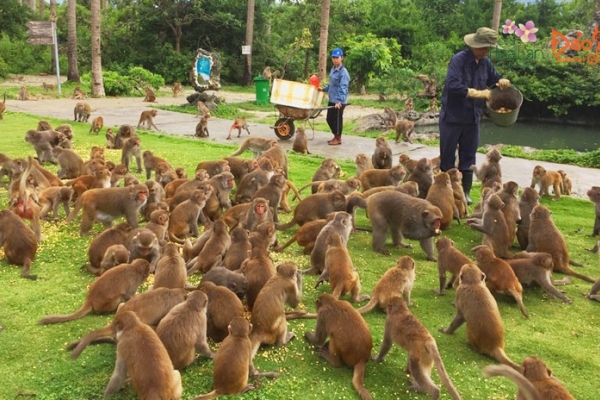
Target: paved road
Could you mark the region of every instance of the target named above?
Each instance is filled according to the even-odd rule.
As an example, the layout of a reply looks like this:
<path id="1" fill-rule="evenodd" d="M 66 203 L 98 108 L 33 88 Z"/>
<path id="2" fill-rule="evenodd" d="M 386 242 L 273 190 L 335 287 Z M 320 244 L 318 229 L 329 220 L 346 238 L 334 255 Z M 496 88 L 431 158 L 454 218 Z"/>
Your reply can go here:
<path id="1" fill-rule="evenodd" d="M 572 180 L 574 196 L 587 198 L 586 193 L 591 186 L 600 186 L 600 169 L 578 167 L 551 163 L 504 157 L 501 162 L 504 181 L 514 180 L 522 187 L 529 186 L 533 168 L 539 164 L 550 170 L 564 169 Z M 140 98 L 88 99 L 95 115 L 103 115 L 106 126 L 117 126 L 123 124 L 136 125 L 140 113 L 148 107 L 148 103 L 143 103 Z M 314 154 L 341 159 L 349 158 L 354 159 L 355 155 L 362 152 L 370 155 L 374 149 L 374 139 L 345 135 L 341 146 L 328 146 L 326 142 L 333 136 L 328 132 L 316 131 L 313 140 L 309 141 L 309 150 Z M 7 100 L 7 109 L 16 112 L 25 112 L 41 116 L 72 120 L 75 100 L 67 99 L 28 101 Z M 178 135 L 193 135 L 198 118 L 192 115 L 160 110 L 155 122 L 163 133 Z M 210 140 L 219 143 L 239 144 L 245 137 L 225 140 L 232 121 L 215 118 L 211 118 L 209 124 Z M 412 158 L 434 157 L 439 154 L 438 148 L 406 143 L 392 144 L 394 154 L 408 153 Z M 266 124 L 249 123 L 252 135 L 266 137 L 275 137 L 273 130 Z M 255 95 L 249 94 L 229 93 L 223 91 L 218 94 L 231 103 L 253 99 Z M 356 107 L 349 106 L 345 114 L 347 121 L 377 110 L 366 110 Z M 158 98 L 158 104 L 185 104 L 185 97 L 175 98 Z M 280 145 L 291 150 L 292 140 L 280 141 Z M 484 163 L 485 155 L 477 154 L 477 165 Z M 309 132 L 309 137 L 313 135 Z"/>

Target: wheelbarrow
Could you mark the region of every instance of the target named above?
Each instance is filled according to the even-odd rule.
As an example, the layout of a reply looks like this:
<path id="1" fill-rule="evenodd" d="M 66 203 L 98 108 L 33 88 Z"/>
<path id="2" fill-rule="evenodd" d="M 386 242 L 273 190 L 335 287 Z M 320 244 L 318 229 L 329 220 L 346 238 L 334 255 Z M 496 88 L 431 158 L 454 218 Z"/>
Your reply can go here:
<path id="1" fill-rule="evenodd" d="M 331 107 L 323 107 L 307 109 L 279 104 L 274 105 L 279 111 L 280 115 L 274 126 L 272 127 L 277 137 L 283 140 L 287 140 L 293 137 L 295 130 L 294 121 L 304 121 L 308 123 L 313 132 L 311 140 L 314 139 L 314 119 L 320 115 L 322 111 Z"/>

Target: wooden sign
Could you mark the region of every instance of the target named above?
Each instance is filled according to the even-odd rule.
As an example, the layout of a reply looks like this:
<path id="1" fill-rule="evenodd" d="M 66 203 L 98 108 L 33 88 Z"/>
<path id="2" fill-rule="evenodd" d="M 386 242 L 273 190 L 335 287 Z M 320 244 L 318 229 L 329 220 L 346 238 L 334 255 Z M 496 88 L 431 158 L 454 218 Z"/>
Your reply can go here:
<path id="1" fill-rule="evenodd" d="M 27 43 L 29 44 L 36 45 L 53 45 L 54 43 L 53 38 L 51 37 L 31 37 L 27 39 Z"/>
<path id="2" fill-rule="evenodd" d="M 53 34 L 53 26 L 51 21 L 30 21 L 25 24 L 28 28 L 28 36 L 27 43 L 35 45 L 54 45 Z"/>

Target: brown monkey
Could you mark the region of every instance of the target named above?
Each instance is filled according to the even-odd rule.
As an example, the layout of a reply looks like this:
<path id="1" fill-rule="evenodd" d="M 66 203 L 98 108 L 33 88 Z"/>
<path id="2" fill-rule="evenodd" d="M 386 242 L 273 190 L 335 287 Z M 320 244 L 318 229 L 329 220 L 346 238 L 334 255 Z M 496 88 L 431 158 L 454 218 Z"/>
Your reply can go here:
<path id="1" fill-rule="evenodd" d="M 180 370 L 190 365 L 196 359 L 196 350 L 205 357 L 213 359 L 214 355 L 207 342 L 206 327 L 207 323 L 206 310 L 208 298 L 204 292 L 196 290 L 189 294 L 185 302 L 179 304 L 172 308 L 166 316 L 161 320 L 156 329 L 156 333 L 165 347 L 167 351 L 175 369 Z"/>
<path id="2" fill-rule="evenodd" d="M 588 197 L 595 205 L 595 218 L 593 230 L 591 236 L 597 236 L 600 232 L 600 186 L 592 186 L 587 192 Z"/>
<path id="3" fill-rule="evenodd" d="M 101 262 L 100 267 L 95 275 L 100 276 L 106 271 L 118 265 L 128 263 L 130 254 L 129 250 L 123 245 L 119 244 L 115 244 L 108 247 L 105 252 Z"/>
<path id="4" fill-rule="evenodd" d="M 179 81 L 175 81 L 177 82 L 174 82 L 172 92 L 173 90 L 173 97 L 177 98 L 179 94 L 182 90 L 182 86 L 180 82 Z"/>
<path id="5" fill-rule="evenodd" d="M 463 265 L 473 263 L 470 259 L 456 248 L 454 247 L 454 243 L 449 237 L 441 237 L 436 242 L 436 247 L 438 254 L 438 260 L 439 290 L 434 290 L 433 292 L 440 295 L 444 295 L 444 290 L 458 285 L 458 276 Z M 451 275 L 448 281 L 446 279 L 446 272 L 450 272 Z"/>
<path id="6" fill-rule="evenodd" d="M 376 139 L 374 152 L 371 158 L 374 168 L 379 169 L 388 169 L 392 167 L 393 160 L 392 157 L 392 151 L 390 146 L 385 137 L 381 136 Z"/>
<path id="7" fill-rule="evenodd" d="M 103 118 L 102 116 L 98 116 L 92 120 L 90 129 L 89 133 L 92 133 L 99 134 L 100 130 L 103 128 L 104 124 Z"/>
<path id="8" fill-rule="evenodd" d="M 486 161 L 479 168 L 475 165 L 471 165 L 471 169 L 474 173 L 478 180 L 482 182 L 482 189 L 486 187 L 493 187 L 494 183 L 502 184 L 502 175 L 501 168 L 499 163 L 502 158 L 502 156 L 497 148 L 493 147 L 488 152 L 486 155 Z"/>
<path id="9" fill-rule="evenodd" d="M 413 159 L 407 154 L 404 153 L 399 156 L 399 164 L 403 166 L 406 170 L 408 175 L 410 175 L 415 168 L 418 161 L 418 160 Z"/>
<path id="10" fill-rule="evenodd" d="M 453 192 L 454 202 L 458 210 L 459 218 L 466 218 L 468 210 L 468 206 L 464 191 L 462 187 L 462 173 L 456 168 L 452 168 L 446 171 L 450 178 L 452 188 Z"/>
<path id="11" fill-rule="evenodd" d="M 223 264 L 227 269 L 234 271 L 240 268 L 244 260 L 248 259 L 248 256 L 252 246 L 249 240 L 249 233 L 245 228 L 238 227 L 230 230 L 231 244 L 224 257 Z"/>
<path id="12" fill-rule="evenodd" d="M 112 187 L 110 182 L 112 175 L 110 171 L 105 167 L 98 167 L 93 175 L 82 175 L 70 181 L 66 182 L 66 186 L 72 187 L 74 192 L 72 200 L 78 200 L 83 194 L 83 193 L 91 189 L 108 188 Z"/>
<path id="13" fill-rule="evenodd" d="M 327 238 L 331 235 L 336 234 L 341 237 L 344 245 L 346 245 L 353 227 L 351 215 L 343 211 L 341 212 L 334 212 L 326 215 L 327 224 L 321 229 L 316 237 L 313 249 L 311 253 L 311 267 L 308 269 L 301 272 L 304 274 L 321 274 L 326 270 L 325 258 L 327 247 Z"/>
<path id="14" fill-rule="evenodd" d="M 237 317 L 244 317 L 244 307 L 237 295 L 227 288 L 223 286 L 218 286 L 209 281 L 203 281 L 198 285 L 198 290 L 205 292 L 208 296 L 207 319 L 207 336 L 216 342 L 221 342 L 228 336 L 228 326 L 233 319 Z"/>
<path id="15" fill-rule="evenodd" d="M 249 240 L 253 248 L 254 247 L 261 247 L 265 249 L 269 249 L 276 243 L 277 239 L 277 233 L 274 222 L 265 222 L 257 226 L 256 231 L 249 233 Z"/>
<path id="16" fill-rule="evenodd" d="M 124 140 L 136 134 L 134 129 L 131 125 L 125 124 L 120 126 L 115 137 L 115 149 L 121 149 L 122 147 L 123 140 Z M 157 110 L 153 110 L 151 111 L 155 111 Z M 150 111 L 146 111 L 144 112 L 148 112 Z"/>
<path id="17" fill-rule="evenodd" d="M 297 242 L 299 246 L 304 247 L 303 253 L 307 255 L 311 253 L 318 235 L 322 228 L 327 224 L 328 220 L 326 219 L 320 219 L 308 222 L 301 226 L 298 230 L 285 244 L 276 246 L 273 250 L 277 252 L 282 251 L 294 242 Z M 334 214 L 330 214 L 332 218 Z"/>
<path id="18" fill-rule="evenodd" d="M 40 191 L 38 195 L 39 199 L 40 210 L 39 215 L 40 219 L 45 218 L 51 209 L 53 213 L 53 220 L 58 222 L 58 208 L 62 203 L 65 213 L 65 218 L 69 213 L 69 204 L 74 193 L 72 187 L 62 186 L 52 186 Z"/>
<path id="19" fill-rule="evenodd" d="M 66 138 L 70 140 L 74 138 L 73 127 L 69 124 L 64 124 L 57 126 L 54 131 L 60 132 L 64 134 Z"/>
<path id="20" fill-rule="evenodd" d="M 250 135 L 249 126 L 247 122 L 246 117 L 236 117 L 231 127 L 227 137 L 226 140 L 231 140 L 231 132 L 235 129 L 239 130 L 238 131 L 238 136 L 236 137 L 240 138 L 242 129 L 246 130 L 247 134 Z M 241 154 L 242 151 L 238 150 L 240 152 L 236 154 L 232 154 L 232 156 Z M 247 140 L 250 140 L 248 139 L 243 143 L 245 144 Z"/>
<path id="21" fill-rule="evenodd" d="M 179 167 L 175 169 L 175 171 L 179 179 L 188 179 L 188 175 L 187 173 L 183 167 Z"/>
<path id="22" fill-rule="evenodd" d="M 105 145 L 107 149 L 116 149 L 116 144 L 115 146 L 116 139 L 114 134 L 111 128 L 108 128 L 105 134 L 105 136 L 107 140 L 106 145 Z"/>
<path id="23" fill-rule="evenodd" d="M 518 397 L 519 400 L 544 400 L 530 381 L 525 378 L 521 373 L 505 365 L 498 364 L 496 365 L 489 365 L 483 368 L 482 372 L 484 376 L 488 377 L 503 376 L 513 381 L 518 386 L 519 392 L 523 397 Z"/>
<path id="24" fill-rule="evenodd" d="M 567 175 L 566 171 L 562 170 L 557 170 L 557 171 L 561 176 L 562 180 L 561 193 L 565 195 L 569 195 L 570 197 L 572 190 L 572 182 L 568 176 Z"/>
<path id="25" fill-rule="evenodd" d="M 209 182 L 213 189 L 211 194 L 208 198 L 205 206 L 203 212 L 209 219 L 214 220 L 220 218 L 224 211 L 231 207 L 230 193 L 234 185 L 234 177 L 229 171 L 225 171 L 210 178 Z"/>
<path id="26" fill-rule="evenodd" d="M 113 245 L 123 245 L 127 244 L 127 239 L 132 229 L 130 225 L 126 223 L 122 223 L 102 232 L 93 239 L 88 249 L 88 256 L 89 262 L 81 266 L 94 274 L 98 276 L 101 271 L 103 258 L 108 248 Z"/>
<path id="27" fill-rule="evenodd" d="M 241 271 L 232 271 L 222 266 L 214 266 L 207 272 L 203 276 L 201 281 L 210 281 L 216 284 L 216 285 L 226 287 L 238 296 L 238 298 L 243 299 L 247 291 L 248 285 L 247 281 L 244 275 L 239 272 Z"/>
<path id="28" fill-rule="evenodd" d="M 298 189 L 298 192 L 302 191 L 305 188 L 311 186 L 317 186 L 317 193 L 320 192 L 326 193 L 331 192 L 338 190 L 342 191 L 343 194 L 347 196 L 357 191 L 361 187 L 361 183 L 360 179 L 356 178 L 349 178 L 345 180 L 335 179 L 331 179 L 324 181 L 314 181 L 309 183 Z M 388 172 L 387 177 L 383 179 L 386 179 L 389 177 L 389 170 L 383 170 L 384 172 Z"/>
<path id="29" fill-rule="evenodd" d="M 131 231 L 127 239 L 126 244 L 130 253 L 130 262 L 137 259 L 144 259 L 150 262 L 150 273 L 154 273 L 156 266 L 161 254 L 161 250 L 158 239 L 152 231 L 146 228 L 136 228 Z"/>
<path id="30" fill-rule="evenodd" d="M 211 236 L 213 229 L 213 225 L 212 221 L 208 220 L 204 226 L 204 230 L 202 234 L 195 241 L 193 245 L 189 239 L 186 239 L 182 247 L 182 254 L 186 263 L 197 256 L 202 250 Z"/>
<path id="31" fill-rule="evenodd" d="M 490 248 L 494 254 L 501 258 L 510 259 L 512 255 L 509 250 L 510 246 L 509 238 L 510 234 L 502 211 L 504 204 L 498 195 L 492 193 L 489 198 L 485 203 L 482 218 L 468 218 L 465 224 L 473 229 L 483 233 L 482 244 Z"/>
<path id="32" fill-rule="evenodd" d="M 236 187 L 238 187 L 240 182 L 245 175 L 253 171 L 259 167 L 258 163 L 253 159 L 244 159 L 237 157 L 225 157 L 224 160 L 228 161 L 230 167 L 230 171 L 234 176 Z"/>
<path id="33" fill-rule="evenodd" d="M 275 222 L 279 222 L 278 214 L 278 210 L 283 194 L 283 192 L 286 187 L 286 178 L 281 174 L 274 174 L 270 179 L 268 183 L 257 190 L 251 198 L 253 201 L 258 198 L 262 198 L 267 201 L 272 213 L 272 220 Z M 247 225 L 246 225 L 247 230 L 254 230 Z"/>
<path id="34" fill-rule="evenodd" d="M 519 187 L 517 183 L 513 181 L 503 183 L 501 190 L 498 191 L 494 194 L 497 194 L 504 204 L 502 211 L 507 225 L 509 236 L 509 246 L 511 246 L 516 237 L 516 228 L 521 222 L 521 216 L 519 204 L 519 200 L 517 196 Z"/>
<path id="35" fill-rule="evenodd" d="M 429 189 L 425 199 L 433 205 L 438 207 L 442 212 L 441 229 L 445 230 L 451 227 L 452 220 L 457 220 L 460 225 L 460 221 L 458 209 L 454 201 L 454 194 L 449 174 L 445 172 L 440 172 L 435 176 L 432 184 Z"/>
<path id="36" fill-rule="evenodd" d="M 149 87 L 145 87 L 144 89 L 145 93 L 145 98 L 142 100 L 145 102 L 156 102 L 156 96 L 153 90 Z"/>
<path id="37" fill-rule="evenodd" d="M 261 290 L 271 277 L 276 274 L 276 270 L 272 260 L 267 249 L 261 246 L 255 246 L 249 252 L 249 257 L 245 259 L 241 265 L 241 270 L 246 278 L 248 286 L 246 293 L 247 302 L 249 311 L 252 311 L 257 297 Z"/>
<path id="38" fill-rule="evenodd" d="M 29 95 L 27 90 L 25 86 L 21 86 L 18 94 L 17 97 L 18 100 L 23 101 L 29 100 Z"/>
<path id="39" fill-rule="evenodd" d="M 175 180 L 170 182 L 164 187 L 165 195 L 168 199 L 169 198 L 173 197 L 176 193 L 186 191 L 190 191 L 194 189 L 197 189 L 199 184 L 206 181 L 210 178 L 205 170 L 197 170 L 193 179 L 181 178 Z"/>
<path id="40" fill-rule="evenodd" d="M 311 154 L 308 148 L 308 140 L 307 135 L 304 128 L 300 127 L 296 129 L 296 133 L 292 147 L 293 151 L 304 154 Z"/>
<path id="41" fill-rule="evenodd" d="M 53 129 L 49 122 L 45 120 L 40 120 L 38 123 L 37 127 L 37 131 L 52 131 Z"/>
<path id="42" fill-rule="evenodd" d="M 566 296 L 553 285 L 552 276 L 553 263 L 552 256 L 548 253 L 533 253 L 521 252 L 516 254 L 514 259 L 507 261 L 521 284 L 529 285 L 536 283 L 543 288 L 545 292 L 562 300 L 567 303 L 572 303 L 572 300 Z"/>
<path id="43" fill-rule="evenodd" d="M 357 197 L 349 199 L 347 208 L 349 212 L 353 212 L 356 205 L 366 208 L 372 227 L 372 246 L 375 251 L 385 255 L 391 255 L 390 251 L 384 248 L 388 226 L 392 232 L 393 245 L 397 248 L 413 247 L 402 242 L 404 237 L 420 241 L 421 248 L 425 251 L 428 260 L 436 261 L 433 249 L 433 237 L 441 233 L 440 226 L 442 214 L 439 208 L 422 199 L 412 197 L 402 192 L 390 191 L 385 191 L 370 196 L 367 200 Z"/>
<path id="44" fill-rule="evenodd" d="M 540 197 L 545 195 L 549 195 L 549 187 L 553 188 L 554 197 L 553 200 L 558 200 L 561 196 L 561 188 L 563 184 L 560 172 L 547 170 L 543 167 L 539 165 L 534 167 L 530 188 L 534 188 L 537 184 L 539 187 L 539 193 Z"/>
<path id="45" fill-rule="evenodd" d="M 195 128 L 195 136 L 198 137 L 204 138 L 205 137 L 209 137 L 208 124 L 208 122 L 209 116 L 203 115 Z M 200 101 L 199 104 L 201 103 Z"/>
<path id="46" fill-rule="evenodd" d="M 192 258 L 187 264 L 188 272 L 188 277 L 199 270 L 203 273 L 207 272 L 213 267 L 219 265 L 222 261 L 223 257 L 231 243 L 231 239 L 227 231 L 227 225 L 221 218 L 213 222 L 212 232 L 205 245 L 196 258 Z"/>
<path id="47" fill-rule="evenodd" d="M 52 149 L 57 146 L 59 141 L 58 136 L 59 133 L 55 131 L 41 131 L 29 130 L 25 136 L 25 140 L 32 145 L 36 153 L 37 158 L 40 164 L 47 162 L 56 163 L 52 153 Z"/>
<path id="48" fill-rule="evenodd" d="M 155 176 L 156 181 L 160 183 L 163 187 L 174 180 L 178 179 L 177 173 L 176 173 L 174 168 L 167 162 L 159 162 L 155 170 L 156 174 L 156 178 Z"/>
<path id="49" fill-rule="evenodd" d="M 414 122 L 407 120 L 398 120 L 396 112 L 389 107 L 385 107 L 384 110 L 385 117 L 384 118 L 387 125 L 392 128 L 396 131 L 395 143 L 398 143 L 401 135 L 403 140 L 412 144 L 410 137 L 414 130 Z"/>
<path id="50" fill-rule="evenodd" d="M 503 322 L 495 299 L 485 285 L 485 274 L 476 266 L 472 264 L 465 264 L 461 269 L 459 277 L 459 285 L 456 290 L 456 315 L 448 328 L 439 330 L 443 333 L 453 334 L 463 323 L 467 323 L 467 339 L 470 345 L 478 352 L 491 356 L 501 363 L 508 365 L 519 371 L 519 365 L 510 360 L 504 351 L 504 333 Z"/>
<path id="51" fill-rule="evenodd" d="M 99 314 L 104 313 L 110 313 L 116 311 L 120 302 L 129 300 L 136 292 L 139 286 L 144 283 L 149 274 L 150 264 L 147 260 L 138 259 L 129 264 L 122 264 L 110 269 L 96 279 L 89 287 L 84 303 L 80 309 L 71 315 L 49 315 L 39 320 L 39 324 L 51 324 L 65 322 L 80 318 L 91 312 Z"/>
<path id="52" fill-rule="evenodd" d="M 91 107 L 88 103 L 84 102 L 79 102 L 75 105 L 74 110 L 74 121 L 83 122 L 88 122 L 88 120 L 92 112 Z"/>
<path id="53" fill-rule="evenodd" d="M 252 202 L 244 220 L 241 221 L 241 225 L 250 232 L 254 231 L 258 225 L 264 222 L 273 222 L 273 216 L 272 209 L 270 206 L 269 201 L 260 197 L 256 197 Z"/>
<path id="54" fill-rule="evenodd" d="M 479 268 L 486 276 L 485 284 L 491 292 L 506 293 L 510 294 L 516 301 L 521 312 L 526 318 L 529 318 L 528 313 L 523 303 L 522 296 L 523 289 L 513 270 L 507 262 L 495 256 L 492 250 L 488 246 L 481 245 L 473 248 L 472 250 L 475 251 L 477 264 Z"/>
<path id="55" fill-rule="evenodd" d="M 221 218 L 225 221 L 229 229 L 231 230 L 237 227 L 242 227 L 247 217 L 248 213 L 252 207 L 252 203 L 244 203 L 233 206 L 226 211 Z"/>
<path id="56" fill-rule="evenodd" d="M 421 158 L 417 163 L 411 174 L 407 177 L 406 181 L 413 181 L 417 183 L 419 188 L 419 198 L 425 199 L 434 179 L 432 165 L 431 161 L 426 158 Z"/>
<path id="57" fill-rule="evenodd" d="M 525 250 L 528 246 L 529 240 L 530 214 L 534 207 L 539 204 L 539 194 L 533 189 L 528 187 L 523 189 L 518 203 L 521 220 L 517 227 L 516 236 L 521 250 Z"/>
<path id="58" fill-rule="evenodd" d="M 136 135 L 123 140 L 122 146 L 122 150 L 121 163 L 126 166 L 127 169 L 130 170 L 129 165 L 131 158 L 135 157 L 137 165 L 137 173 L 142 173 L 141 152 L 141 145 L 140 138 Z"/>
<path id="59" fill-rule="evenodd" d="M 204 117 L 209 118 L 211 115 L 210 109 L 207 107 L 204 101 L 198 100 L 196 104 L 197 106 L 197 113 L 196 117 Z"/>
<path id="60" fill-rule="evenodd" d="M 372 188 L 361 193 L 361 197 L 365 199 L 373 194 L 381 192 L 387 190 L 391 190 L 400 192 L 404 193 L 413 197 L 418 197 L 419 192 L 418 183 L 411 181 L 409 182 L 405 182 L 397 186 L 384 186 Z"/>
<path id="61" fill-rule="evenodd" d="M 128 311 L 122 313 L 116 317 L 113 323 L 114 334 L 117 339 L 117 356 L 113 373 L 104 393 L 104 397 L 109 397 L 113 395 L 124 386 L 128 374 L 139 399 L 180 399 L 182 392 L 181 377 L 179 371 L 175 370 L 167 351 L 157 335 L 151 327 L 141 322 L 134 312 Z"/>
<path id="62" fill-rule="evenodd" d="M 203 400 L 212 399 L 222 395 L 234 395 L 243 393 L 254 389 L 254 385 L 248 384 L 248 376 L 265 376 L 273 378 L 279 375 L 273 372 L 265 373 L 261 373 L 256 370 L 253 364 L 252 346 L 249 335 L 253 327 L 247 320 L 241 317 L 236 317 L 229 322 L 228 329 L 229 334 L 225 339 L 219 348 L 214 358 L 213 381 L 213 386 L 214 390 L 208 394 L 196 397 L 191 400 Z"/>
<path id="63" fill-rule="evenodd" d="M 190 236 L 198 237 L 198 221 L 205 222 L 204 214 L 202 212 L 208 197 L 202 189 L 195 189 L 191 194 L 190 198 L 176 206 L 171 213 L 169 220 L 168 231 L 170 240 L 179 243 L 183 243 L 182 239 Z"/>
<path id="64" fill-rule="evenodd" d="M 223 159 L 221 160 L 203 161 L 197 164 L 196 171 L 201 170 L 199 169 L 204 169 L 211 178 L 216 175 L 226 171 L 230 171 L 229 163 L 227 160 Z"/>
<path id="65" fill-rule="evenodd" d="M 409 98 L 406 99 L 404 105 L 404 111 L 407 111 L 414 110 L 414 104 L 413 99 L 409 97 Z"/>
<path id="66" fill-rule="evenodd" d="M 67 218 L 67 223 L 71 223 L 80 210 L 83 209 L 81 220 L 80 235 L 83 236 L 88 234 L 96 219 L 103 223 L 105 228 L 109 228 L 113 220 L 123 215 L 126 217 L 127 221 L 132 227 L 137 228 L 137 216 L 141 207 L 147 202 L 148 190 L 145 185 L 138 184 L 132 186 L 120 188 L 112 188 L 90 189 L 83 193 L 77 200 L 74 208 Z"/>
<path id="67" fill-rule="evenodd" d="M 240 146 L 235 152 L 230 155 L 230 157 L 237 156 L 241 154 L 246 150 L 251 150 L 256 160 L 260 154 L 265 151 L 278 144 L 276 139 L 268 139 L 260 137 L 250 137 L 245 139 Z"/>
<path id="68" fill-rule="evenodd" d="M 388 186 L 397 186 L 403 180 L 407 173 L 401 165 L 397 165 L 387 169 L 370 169 L 362 172 L 359 178 L 361 186 L 365 191 L 375 187 Z"/>
<path id="69" fill-rule="evenodd" d="M 167 229 L 168 231 L 169 218 L 169 214 L 167 210 L 158 208 L 151 212 L 147 222 L 145 228 L 153 232 L 156 236 L 162 249 L 168 239 Z M 154 204 L 161 204 L 159 203 L 151 203 Z"/>
<path id="70" fill-rule="evenodd" d="M 42 85 L 43 88 L 46 93 L 49 90 L 54 90 L 55 88 L 55 84 L 54 84 L 43 82 Z"/>
<path id="71" fill-rule="evenodd" d="M 366 154 L 362 153 L 358 153 L 355 158 L 356 170 L 356 177 L 359 177 L 362 173 L 363 171 L 374 168 L 371 160 Z"/>
<path id="72" fill-rule="evenodd" d="M 272 147 L 266 150 L 260 154 L 257 160 L 259 165 L 266 159 L 270 160 L 274 169 L 281 170 L 286 179 L 288 175 L 288 160 L 286 152 L 281 146 L 273 145 Z"/>
<path id="73" fill-rule="evenodd" d="M 71 98 L 74 99 L 78 100 L 87 99 L 87 93 L 82 91 L 80 87 L 79 86 L 75 88 Z"/>
<path id="74" fill-rule="evenodd" d="M 350 292 L 351 298 L 351 302 L 358 302 L 370 299 L 370 295 L 360 295 L 361 286 L 359 274 L 355 270 L 351 257 L 344 240 L 340 235 L 333 233 L 327 237 L 326 241 L 327 249 L 325 255 L 325 269 L 316 282 L 315 287 L 319 286 L 324 280 L 329 280 L 333 295 L 337 300 L 342 295 Z"/>
<path id="75" fill-rule="evenodd" d="M 166 230 L 168 226 L 168 216 L 169 206 L 165 201 L 162 201 L 149 204 L 143 208 L 143 219 L 150 222 L 152 219 L 152 212 L 160 210 L 167 212 L 167 218 L 160 222 L 161 228 L 162 229 Z M 153 230 L 159 239 L 163 237 L 154 227 L 149 229 Z M 166 239 L 169 236 L 165 236 Z"/>
<path id="76" fill-rule="evenodd" d="M 4 119 L 3 118 L 3 115 L 6 110 L 6 91 L 4 94 L 4 98 L 2 103 L 0 103 L 0 120 Z"/>
<path id="77" fill-rule="evenodd" d="M 31 265 L 35 258 L 38 246 L 38 242 L 32 230 L 28 228 L 19 216 L 9 210 L 0 210 L 0 246 L 2 246 L 6 259 L 9 264 L 22 265 L 23 267 L 21 274 L 23 277 L 34 280 L 38 277 L 29 273 Z"/>
<path id="78" fill-rule="evenodd" d="M 372 359 L 380 363 L 389 351 L 394 343 L 408 351 L 407 371 L 411 376 L 411 388 L 419 392 L 430 394 L 432 400 L 437 400 L 440 395 L 440 390 L 431 379 L 431 370 L 434 364 L 441 379 L 453 399 L 458 400 L 462 399 L 453 385 L 441 359 L 435 339 L 423 325 L 409 310 L 406 302 L 400 297 L 396 296 L 391 298 L 386 308 L 387 314 L 382 345 L 378 355 Z"/>
<path id="79" fill-rule="evenodd" d="M 337 164 L 332 158 L 324 159 L 319 167 L 315 172 L 312 178 L 312 182 L 319 181 L 325 181 L 331 179 L 337 179 L 340 177 L 341 171 L 340 167 Z M 317 187 L 313 185 L 312 190 L 313 194 L 317 192 Z"/>
<path id="80" fill-rule="evenodd" d="M 278 230 L 285 230 L 297 224 L 302 225 L 313 220 L 325 218 L 328 214 L 332 212 L 345 210 L 346 206 L 346 199 L 344 195 L 341 191 L 337 191 L 330 193 L 317 193 L 309 196 L 300 201 L 294 211 L 294 215 L 291 221 L 286 224 L 281 225 L 277 224 L 276 226 Z"/>
<path id="81" fill-rule="evenodd" d="M 154 117 L 156 117 L 158 113 L 158 110 L 154 109 L 151 110 L 149 110 L 143 111 L 140 115 L 140 116 L 137 127 L 138 128 L 142 127 L 144 129 L 148 129 L 148 130 L 152 128 L 156 129 L 158 132 L 159 128 L 155 125 L 154 121 Z"/>
<path id="82" fill-rule="evenodd" d="M 54 147 L 52 150 L 52 154 L 55 156 L 56 160 L 60 167 L 57 173 L 58 178 L 63 179 L 71 179 L 76 178 L 80 176 L 83 165 L 83 160 L 77 153 L 72 150 L 66 149 L 59 147 Z"/>
<path id="83" fill-rule="evenodd" d="M 152 172 L 155 171 L 156 174 L 158 174 L 157 168 L 160 163 L 166 163 L 173 168 L 165 159 L 154 155 L 152 151 L 147 150 L 143 152 L 142 157 L 143 161 L 144 169 L 146 173 L 146 178 L 147 180 L 151 179 Z M 155 180 L 159 182 L 158 175 L 155 175 Z"/>
<path id="84" fill-rule="evenodd" d="M 111 171 L 111 180 L 110 178 L 111 187 L 118 187 L 128 172 L 127 166 L 123 164 L 117 164 Z"/>
<path id="85" fill-rule="evenodd" d="M 364 386 L 364 376 L 366 364 L 371 357 L 372 343 L 372 337 L 368 326 L 360 314 L 346 301 L 337 300 L 330 294 L 321 294 L 316 301 L 317 317 L 315 332 L 306 332 L 305 337 L 307 341 L 316 347 L 316 352 L 334 367 L 340 367 L 344 363 L 354 368 L 352 383 L 362 400 L 371 400 L 371 396 Z M 329 342 L 325 341 L 329 336 Z"/>
<path id="86" fill-rule="evenodd" d="M 553 271 L 560 272 L 569 275 L 574 276 L 589 282 L 596 282 L 592 278 L 574 271 L 569 266 L 571 262 L 564 238 L 562 234 L 551 219 L 551 211 L 546 207 L 542 205 L 536 205 L 533 209 L 530 215 L 529 244 L 526 250 L 529 252 L 544 252 L 552 254 L 553 264 Z"/>

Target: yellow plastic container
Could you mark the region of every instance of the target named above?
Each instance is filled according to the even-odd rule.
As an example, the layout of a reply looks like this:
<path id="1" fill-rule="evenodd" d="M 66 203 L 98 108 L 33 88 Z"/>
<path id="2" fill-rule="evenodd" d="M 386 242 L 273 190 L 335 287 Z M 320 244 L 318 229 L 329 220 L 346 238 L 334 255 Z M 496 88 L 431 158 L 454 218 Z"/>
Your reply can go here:
<path id="1" fill-rule="evenodd" d="M 270 103 L 304 109 L 320 108 L 324 95 L 324 93 L 320 91 L 313 85 L 279 79 L 274 79 L 271 94 Z"/>

